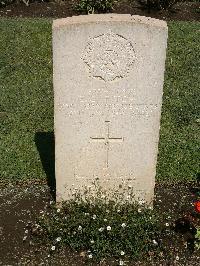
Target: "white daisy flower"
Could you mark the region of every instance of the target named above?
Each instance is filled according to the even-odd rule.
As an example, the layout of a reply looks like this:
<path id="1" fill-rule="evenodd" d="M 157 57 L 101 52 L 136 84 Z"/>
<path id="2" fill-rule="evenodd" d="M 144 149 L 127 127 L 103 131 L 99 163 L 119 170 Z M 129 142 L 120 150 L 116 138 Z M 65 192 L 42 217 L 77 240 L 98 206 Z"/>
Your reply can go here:
<path id="1" fill-rule="evenodd" d="M 146 202 L 143 200 L 141 200 L 138 202 L 140 206 L 141 205 L 142 205 Z"/>
<path id="2" fill-rule="evenodd" d="M 92 217 L 94 220 L 98 217 L 94 214 Z"/>
<path id="3" fill-rule="evenodd" d="M 102 227 L 98 229 L 100 231 L 98 232 L 103 232 L 104 230 L 104 228 Z"/>
<path id="4" fill-rule="evenodd" d="M 111 226 L 107 226 L 107 231 L 110 231 L 111 230 Z"/>
<path id="5" fill-rule="evenodd" d="M 78 230 L 81 231 L 82 230 L 82 226 L 79 225 Z"/>
<path id="6" fill-rule="evenodd" d="M 59 207 L 57 210 L 57 213 L 61 212 L 60 211 Z"/>
<path id="7" fill-rule="evenodd" d="M 92 240 L 90 242 L 91 244 L 95 244 L 93 243 L 96 241 Z"/>
<path id="8" fill-rule="evenodd" d="M 119 264 L 121 266 L 125 265 L 123 264 L 125 263 L 121 260 L 120 259 Z"/>
<path id="9" fill-rule="evenodd" d="M 56 247 L 54 246 L 52 246 L 51 249 L 53 251 L 55 251 Z"/>
<path id="10" fill-rule="evenodd" d="M 122 223 L 121 225 L 123 229 L 124 228 L 126 227 L 126 223 Z"/>
<path id="11" fill-rule="evenodd" d="M 88 257 L 89 258 L 91 259 L 93 257 L 92 254 L 89 254 Z"/>
<path id="12" fill-rule="evenodd" d="M 121 256 L 124 256 L 126 254 L 124 253 L 126 252 L 122 251 L 120 252 Z"/>
<path id="13" fill-rule="evenodd" d="M 158 245 L 158 242 L 155 240 L 152 241 L 154 245 Z"/>
<path id="14" fill-rule="evenodd" d="M 58 242 L 62 241 L 61 240 L 61 237 L 57 237 L 56 240 Z"/>

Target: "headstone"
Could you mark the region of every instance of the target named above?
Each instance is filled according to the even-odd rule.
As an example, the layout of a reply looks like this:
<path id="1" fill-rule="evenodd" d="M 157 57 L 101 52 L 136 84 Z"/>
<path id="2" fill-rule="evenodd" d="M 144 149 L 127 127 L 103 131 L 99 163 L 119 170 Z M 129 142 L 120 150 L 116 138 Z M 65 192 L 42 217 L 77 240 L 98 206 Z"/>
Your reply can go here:
<path id="1" fill-rule="evenodd" d="M 92 187 L 95 180 L 111 195 L 113 191 L 120 189 L 134 192 L 136 199 L 142 199 L 149 203 L 153 200 L 159 135 L 165 62 L 167 41 L 167 27 L 166 22 L 151 18 L 127 15 L 106 14 L 102 15 L 90 15 L 54 20 L 53 25 L 53 49 L 55 112 L 55 146 L 57 202 L 69 199 L 76 190 L 84 191 L 88 187 Z M 129 195 L 125 193 L 128 199 Z"/>

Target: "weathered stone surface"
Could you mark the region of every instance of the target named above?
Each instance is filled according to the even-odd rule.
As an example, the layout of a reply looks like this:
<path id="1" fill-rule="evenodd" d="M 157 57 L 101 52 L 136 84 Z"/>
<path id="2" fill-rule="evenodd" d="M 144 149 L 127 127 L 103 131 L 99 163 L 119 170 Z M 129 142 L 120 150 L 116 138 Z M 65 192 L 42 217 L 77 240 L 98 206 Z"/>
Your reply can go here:
<path id="1" fill-rule="evenodd" d="M 149 203 L 153 199 L 159 136 L 159 132 L 165 59 L 167 40 L 167 27 L 165 22 L 149 18 L 137 16 L 110 14 L 104 15 L 91 15 L 55 20 L 53 24 L 53 52 L 54 74 L 55 109 L 56 169 L 57 197 L 58 202 L 69 198 L 74 190 L 79 189 L 83 191 L 85 187 L 91 186 L 94 179 L 99 179 L 100 184 L 108 191 L 117 189 L 120 187 L 128 189 L 132 188 L 137 198 L 144 199 Z"/>
<path id="2" fill-rule="evenodd" d="M 89 41 L 85 49 L 83 60 L 89 66 L 91 76 L 104 80 L 105 82 L 115 80 L 120 78 L 124 78 L 128 74 L 129 70 L 134 62 L 135 58 L 135 54 L 133 46 L 130 41 L 119 35 L 112 32 L 110 32 L 93 38 Z"/>

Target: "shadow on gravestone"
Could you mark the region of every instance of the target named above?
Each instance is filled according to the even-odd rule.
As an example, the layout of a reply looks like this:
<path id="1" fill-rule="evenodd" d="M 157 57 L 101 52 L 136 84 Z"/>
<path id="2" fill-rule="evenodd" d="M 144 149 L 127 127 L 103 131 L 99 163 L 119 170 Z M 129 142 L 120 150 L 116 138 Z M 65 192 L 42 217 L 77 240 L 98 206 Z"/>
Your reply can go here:
<path id="1" fill-rule="evenodd" d="M 54 132 L 37 132 L 35 135 L 35 143 L 39 153 L 44 171 L 45 171 L 47 179 L 47 183 L 50 189 L 50 191 L 54 199 L 56 198 L 56 189 L 55 170 L 55 149 Z"/>

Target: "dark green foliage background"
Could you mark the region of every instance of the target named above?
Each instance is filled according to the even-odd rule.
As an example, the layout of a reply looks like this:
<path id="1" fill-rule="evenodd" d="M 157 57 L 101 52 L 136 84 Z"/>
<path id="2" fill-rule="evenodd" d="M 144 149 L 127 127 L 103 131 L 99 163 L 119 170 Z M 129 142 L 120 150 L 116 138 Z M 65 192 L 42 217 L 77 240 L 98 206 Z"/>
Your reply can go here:
<path id="1" fill-rule="evenodd" d="M 40 132 L 53 132 L 53 96 L 52 73 L 51 28 L 52 21 L 47 19 L 2 19 L 0 21 L 0 101 L 0 155 L 0 174 L 2 179 L 45 179 L 46 175 L 35 143 L 35 133 Z M 169 33 L 165 80 L 159 150 L 159 154 L 157 170 L 157 178 L 161 180 L 188 180 L 195 179 L 199 170 L 198 158 L 199 138 L 199 129 L 200 121 L 198 115 L 200 110 L 199 95 L 200 73 L 199 69 L 200 61 L 200 23 L 194 22 L 169 22 Z"/>
<path id="2" fill-rule="evenodd" d="M 80 0 L 74 5 L 74 9 L 80 12 L 92 13 L 92 12 L 96 13 L 101 12 L 110 12 L 113 8 L 115 2 L 116 4 L 117 0 Z"/>

